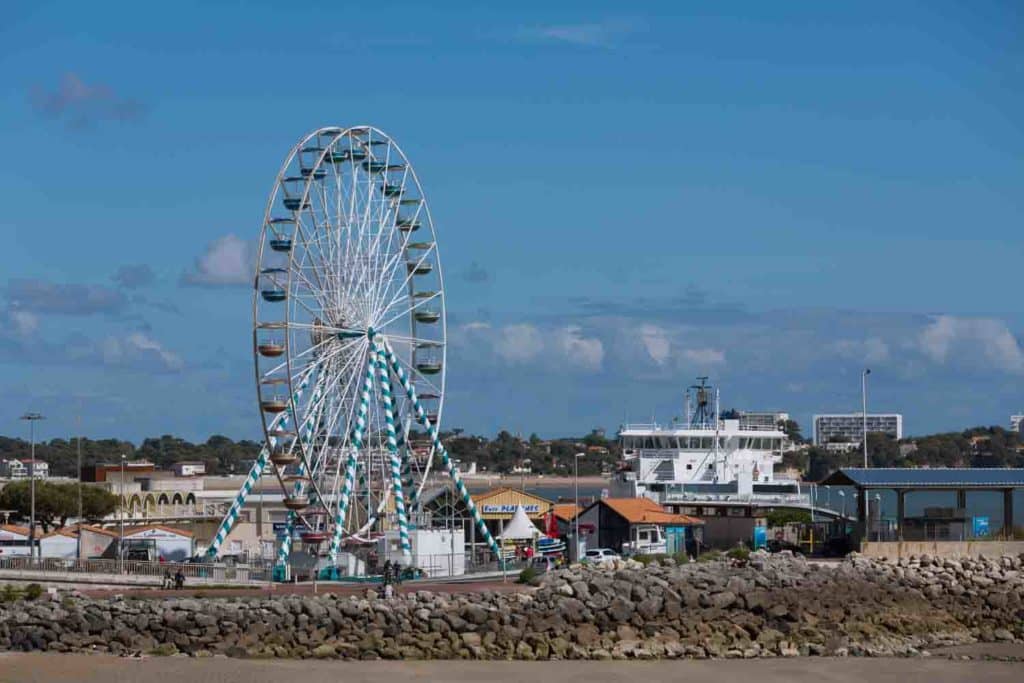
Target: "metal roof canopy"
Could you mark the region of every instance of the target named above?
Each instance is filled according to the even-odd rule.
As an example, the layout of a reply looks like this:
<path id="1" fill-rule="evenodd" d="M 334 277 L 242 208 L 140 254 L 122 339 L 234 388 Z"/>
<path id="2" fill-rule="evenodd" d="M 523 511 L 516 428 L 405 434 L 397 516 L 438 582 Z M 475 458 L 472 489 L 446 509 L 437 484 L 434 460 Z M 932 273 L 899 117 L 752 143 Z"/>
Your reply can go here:
<path id="1" fill-rule="evenodd" d="M 861 488 L 941 489 L 1001 489 L 1024 488 L 1024 468 L 941 468 L 925 469 L 903 468 L 844 468 L 833 473 L 822 481 L 820 485 L 850 486 Z"/>

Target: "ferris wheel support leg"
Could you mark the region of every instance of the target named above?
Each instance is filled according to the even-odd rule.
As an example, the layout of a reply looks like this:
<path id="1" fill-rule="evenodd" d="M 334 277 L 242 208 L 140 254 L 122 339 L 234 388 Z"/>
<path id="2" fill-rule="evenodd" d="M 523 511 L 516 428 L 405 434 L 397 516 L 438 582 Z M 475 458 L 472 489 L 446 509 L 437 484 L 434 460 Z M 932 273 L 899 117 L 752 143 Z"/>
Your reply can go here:
<path id="1" fill-rule="evenodd" d="M 352 437 L 352 448 L 346 464 L 344 481 L 339 496 L 329 554 L 331 562 L 336 561 L 344 532 L 344 525 L 348 510 L 349 501 L 354 487 L 355 474 L 358 450 L 362 447 L 363 432 L 366 427 L 366 419 L 373 383 L 376 360 L 374 354 L 370 352 L 358 410 Z"/>
<path id="2" fill-rule="evenodd" d="M 441 442 L 435 426 L 431 424 L 416 395 L 415 389 L 407 377 L 390 345 L 385 340 L 385 346 L 388 360 L 395 374 L 399 379 L 409 399 L 412 403 L 418 420 L 427 430 L 435 450 L 440 456 L 445 469 L 453 481 L 459 494 L 470 513 L 479 532 L 497 558 L 500 558 L 500 550 L 497 543 L 484 522 L 462 479 L 457 467 L 452 462 L 445 448 Z"/>
<path id="3" fill-rule="evenodd" d="M 375 347 L 379 373 L 381 397 L 384 408 L 387 440 L 390 459 L 392 486 L 396 512 L 398 520 L 400 546 L 403 556 L 407 563 L 411 560 L 412 554 L 408 528 L 408 522 L 402 485 L 401 468 L 397 445 L 397 439 L 394 421 L 394 413 L 387 364 L 383 348 L 377 341 Z"/>
<path id="4" fill-rule="evenodd" d="M 285 529 L 278 547 L 276 564 L 281 565 L 286 564 L 292 549 L 292 539 L 297 512 L 290 510 L 287 516 Z M 305 444 L 311 443 L 315 424 L 319 411 L 313 411 L 306 419 L 303 426 L 304 433 L 299 436 Z M 300 495 L 304 489 L 301 480 L 296 482 L 293 488 L 293 495 Z M 306 475 L 306 462 L 299 462 L 298 473 L 300 477 Z M 318 388 L 312 399 L 313 404 L 321 398 L 321 388 Z"/>
<path id="5" fill-rule="evenodd" d="M 269 459 L 270 451 L 277 443 L 277 439 L 271 436 L 269 449 L 265 444 L 261 450 L 249 473 L 222 521 L 206 553 L 209 558 L 216 557 L 225 539 L 231 531 L 250 492 L 260 478 Z M 309 382 L 309 376 L 307 376 L 296 390 L 293 400 L 298 401 Z M 287 425 L 289 416 L 285 412 L 274 424 L 282 427 Z"/>

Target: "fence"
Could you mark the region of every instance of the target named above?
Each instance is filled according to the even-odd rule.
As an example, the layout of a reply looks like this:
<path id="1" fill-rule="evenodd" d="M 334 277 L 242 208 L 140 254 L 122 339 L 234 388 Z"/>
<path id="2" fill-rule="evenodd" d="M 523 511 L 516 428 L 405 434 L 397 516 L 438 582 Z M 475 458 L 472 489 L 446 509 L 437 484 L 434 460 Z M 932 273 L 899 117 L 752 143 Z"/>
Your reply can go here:
<path id="1" fill-rule="evenodd" d="M 130 560 L 103 559 L 7 557 L 0 559 L 0 571 L 5 570 L 58 574 L 62 575 L 91 574 L 131 577 L 146 577 L 163 578 L 168 571 L 172 577 L 179 572 L 188 580 L 200 579 L 206 582 L 248 582 L 269 580 L 269 572 L 266 567 L 242 565 L 186 563 L 166 563 Z"/>
<path id="2" fill-rule="evenodd" d="M 85 580 L 86 575 L 114 577 L 133 583 L 152 583 L 169 573 L 172 577 L 180 571 L 188 583 L 264 583 L 285 578 L 282 570 L 272 561 L 254 561 L 250 563 L 166 563 L 130 560 L 106 559 L 36 558 L 22 556 L 0 558 L 0 570 L 38 574 L 40 580 L 61 578 L 70 581 L 78 574 Z M 431 554 L 415 555 L 411 564 L 415 571 L 410 573 L 417 578 L 445 578 L 504 572 L 515 574 L 528 564 L 528 560 L 507 558 L 503 564 L 489 551 L 479 550 L 473 553 Z M 377 577 L 382 573 L 383 561 L 367 562 L 363 560 L 352 574 L 333 574 L 340 579 Z M 313 569 L 292 567 L 289 573 L 292 578 L 299 580 L 313 579 Z M 316 573 L 324 578 L 324 567 L 320 566 Z"/>

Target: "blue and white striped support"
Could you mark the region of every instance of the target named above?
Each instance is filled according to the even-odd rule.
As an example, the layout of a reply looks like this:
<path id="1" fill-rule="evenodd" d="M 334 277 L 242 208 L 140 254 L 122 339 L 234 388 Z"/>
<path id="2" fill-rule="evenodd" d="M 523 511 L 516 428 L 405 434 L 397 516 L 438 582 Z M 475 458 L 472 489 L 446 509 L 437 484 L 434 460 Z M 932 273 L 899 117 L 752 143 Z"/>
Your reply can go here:
<path id="1" fill-rule="evenodd" d="M 471 514 L 483 540 L 487 543 L 496 557 L 500 557 L 500 548 L 488 529 L 466 487 L 457 468 L 452 462 L 446 450 L 440 440 L 436 427 L 431 424 L 421 404 L 416 396 L 415 389 L 407 377 L 390 345 L 384 340 L 387 358 L 392 370 L 398 378 L 409 399 L 412 403 L 418 420 L 426 429 L 430 437 L 435 450 L 453 481 L 460 496 Z"/>
<path id="2" fill-rule="evenodd" d="M 277 442 L 277 437 L 269 437 L 270 447 L 264 445 L 252 467 L 220 525 L 207 551 L 207 556 L 211 558 L 216 557 L 224 541 L 232 529 L 249 494 L 261 476 L 268 461 L 271 449 L 275 447 Z M 311 371 L 298 387 L 293 397 L 294 402 L 298 402 L 303 392 L 308 386 L 310 379 L 315 373 Z M 284 412 L 271 423 L 271 427 L 286 427 L 289 420 L 289 414 Z"/>
<path id="3" fill-rule="evenodd" d="M 408 528 L 408 522 L 402 485 L 401 466 L 397 446 L 397 440 L 394 419 L 394 413 L 387 364 L 383 349 L 379 341 L 375 340 L 374 347 L 379 373 L 379 381 L 381 395 L 385 416 L 387 443 L 390 459 L 392 486 L 395 508 L 398 521 L 400 547 L 407 564 L 411 559 L 411 546 Z"/>
<path id="4" fill-rule="evenodd" d="M 282 565 L 286 563 L 292 549 L 292 539 L 297 511 L 289 511 L 286 520 L 286 527 L 278 547 L 277 564 Z M 316 421 L 317 411 L 313 410 L 307 417 L 304 426 L 303 432 L 300 437 L 305 445 L 311 444 Z M 292 496 L 301 495 L 304 483 L 300 480 L 295 483 Z M 306 474 L 306 462 L 300 462 L 297 475 L 302 476 Z M 311 405 L 315 404 L 322 397 L 319 390 L 312 398 Z"/>
<path id="5" fill-rule="evenodd" d="M 353 491 L 358 451 L 362 446 L 363 433 L 366 428 L 366 420 L 374 378 L 376 359 L 375 354 L 371 352 L 368 356 L 367 368 L 355 424 L 353 429 L 351 450 L 346 464 L 344 481 L 339 496 L 329 554 L 330 561 L 334 562 L 340 549 L 350 498 Z"/>

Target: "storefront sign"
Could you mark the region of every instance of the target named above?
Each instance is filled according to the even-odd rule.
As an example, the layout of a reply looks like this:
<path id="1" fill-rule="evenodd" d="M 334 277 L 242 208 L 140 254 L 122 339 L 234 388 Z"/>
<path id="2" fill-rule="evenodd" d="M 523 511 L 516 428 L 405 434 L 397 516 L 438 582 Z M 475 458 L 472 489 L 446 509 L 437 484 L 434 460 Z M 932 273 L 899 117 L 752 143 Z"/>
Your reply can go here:
<path id="1" fill-rule="evenodd" d="M 528 504 L 520 506 L 515 504 L 493 505 L 481 504 L 479 508 L 482 514 L 514 514 L 518 506 L 523 508 L 525 513 L 530 514 L 536 514 L 540 512 L 540 504 Z"/>

